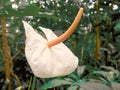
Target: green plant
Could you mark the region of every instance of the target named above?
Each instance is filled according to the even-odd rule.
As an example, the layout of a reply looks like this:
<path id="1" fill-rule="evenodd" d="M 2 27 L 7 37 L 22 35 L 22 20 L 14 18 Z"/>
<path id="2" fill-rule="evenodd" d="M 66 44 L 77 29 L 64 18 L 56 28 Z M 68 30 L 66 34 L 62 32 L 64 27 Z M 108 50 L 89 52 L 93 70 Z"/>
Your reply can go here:
<path id="1" fill-rule="evenodd" d="M 80 79 L 80 78 L 82 75 L 85 69 L 85 66 L 82 67 L 82 66 L 78 69 L 81 69 L 80 73 L 78 70 L 79 76 L 77 73 L 73 73 L 69 75 L 64 78 L 60 77 L 62 78 L 56 78 L 49 81 L 40 88 L 40 90 L 44 90 L 55 87 L 65 86 L 67 88 L 65 89 L 71 90 L 75 90 L 80 87 L 80 85 L 85 83 L 87 81 L 84 79 Z"/>
<path id="2" fill-rule="evenodd" d="M 119 75 L 120 73 L 118 71 L 111 67 L 101 66 L 100 68 L 96 68 L 89 66 L 82 66 L 78 67 L 77 71 L 63 78 L 64 77 L 56 78 L 50 80 L 41 87 L 40 90 L 46 90 L 54 87 L 58 87 L 59 88 L 64 87 L 64 89 L 69 90 L 78 90 L 76 89 L 82 90 L 82 89 L 84 90 L 84 86 L 88 88 L 88 86 L 89 88 L 88 83 L 93 83 L 93 82 L 97 83 L 96 86 L 97 87 L 98 87 L 100 83 L 107 86 L 112 87 L 112 83 L 116 82 L 116 79 L 119 79 Z M 93 87 L 94 89 L 94 84 Z M 102 86 L 101 88 L 103 88 Z"/>
<path id="3" fill-rule="evenodd" d="M 8 45 L 11 52 L 12 59 L 13 63 L 13 70 L 15 74 L 19 77 L 22 84 L 22 87 L 28 88 L 28 82 L 30 81 L 30 77 L 33 76 L 28 64 L 27 64 L 24 52 L 24 46 L 25 36 L 23 27 L 21 21 L 24 20 L 28 21 L 36 30 L 41 33 L 39 26 L 42 26 L 54 30 L 54 32 L 58 33 L 58 36 L 66 30 L 71 24 L 74 19 L 76 13 L 80 7 L 84 7 L 84 13 L 81 22 L 76 30 L 71 36 L 68 40 L 65 41 L 65 43 L 76 55 L 79 59 L 79 65 L 86 65 L 85 68 L 84 72 L 79 76 L 80 75 L 76 71 L 72 73 L 72 74 L 68 76 L 50 79 L 46 79 L 36 78 L 37 83 L 33 83 L 35 84 L 35 88 L 39 89 L 40 87 L 44 87 L 49 81 L 56 80 L 62 80 L 59 82 L 65 81 L 67 81 L 63 83 L 63 85 L 60 82 L 58 86 L 57 84 L 55 89 L 63 88 L 68 89 L 68 87 L 73 88 L 73 89 L 77 88 L 81 89 L 80 86 L 89 85 L 90 80 L 95 81 L 93 88 L 95 85 L 97 89 L 98 90 L 101 86 L 102 88 L 101 84 L 107 86 L 112 87 L 114 82 L 115 83 L 119 84 L 120 82 L 120 27 L 120 11 L 119 13 L 120 8 L 120 4 L 118 0 L 98 0 L 98 4 L 97 9 L 96 9 L 95 5 L 97 0 L 34 0 L 35 2 L 32 0 L 0 0 L 0 18 L 5 15 L 6 19 L 6 30 Z M 5 81 L 4 58 L 3 49 L 2 33 L 0 29 L 0 90 L 5 89 L 7 88 L 7 84 Z M 95 58 L 95 46 L 96 48 L 95 39 L 95 28 L 99 26 L 99 42 L 100 46 L 98 51 L 99 57 L 97 61 Z M 17 84 L 13 84 L 16 83 L 16 79 L 11 77 L 12 89 L 19 88 Z M 20 6 L 17 8 L 12 8 L 13 3 Z M 100 66 L 106 66 L 107 68 L 111 67 L 112 68 L 114 67 L 114 70 L 111 69 L 106 69 Z M 20 2 L 22 1 L 28 1 L 21 5 Z M 51 85 L 49 88 L 55 87 L 55 85 Z M 74 83 L 78 83 L 79 81 L 80 85 L 77 85 Z M 95 10 L 99 11 L 97 15 Z M 102 89 L 105 90 L 110 90 L 110 88 L 108 89 Z M 30 87 L 31 89 L 32 85 L 31 83 Z M 115 70 L 117 70 L 117 73 L 114 71 Z M 88 89 L 89 90 L 90 90 L 90 85 Z M 99 21 L 96 23 L 97 19 Z M 33 77 L 31 80 L 33 81 Z M 99 86 L 97 85 L 99 82 Z M 84 84 L 80 83 L 83 82 Z M 119 86 L 118 89 L 119 90 Z"/>

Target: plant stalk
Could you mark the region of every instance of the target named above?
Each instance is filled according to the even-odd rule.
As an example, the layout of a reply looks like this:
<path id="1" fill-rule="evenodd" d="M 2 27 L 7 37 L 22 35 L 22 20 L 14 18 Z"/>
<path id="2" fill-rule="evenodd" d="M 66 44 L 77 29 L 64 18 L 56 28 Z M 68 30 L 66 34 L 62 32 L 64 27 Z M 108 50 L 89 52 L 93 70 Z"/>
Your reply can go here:
<path id="1" fill-rule="evenodd" d="M 96 37 L 96 46 L 95 55 L 95 59 L 98 60 L 99 58 L 99 53 L 100 43 L 99 32 L 99 28 L 98 24 L 99 22 L 98 18 L 96 18 L 96 29 L 95 27 Z M 99 11 L 99 6 L 98 8 L 99 3 L 98 5 L 98 0 L 96 0 L 96 17 L 97 17 Z"/>
<path id="2" fill-rule="evenodd" d="M 1 17 L 1 22 L 2 36 L 3 47 L 4 59 L 4 63 L 5 71 L 5 75 L 8 86 L 8 90 L 12 90 L 11 87 L 11 79 L 10 81 L 11 77 L 11 73 L 10 75 L 11 70 L 10 72 L 12 62 L 11 64 L 11 57 L 9 48 L 7 39 L 6 30 L 6 22 L 5 17 Z"/>

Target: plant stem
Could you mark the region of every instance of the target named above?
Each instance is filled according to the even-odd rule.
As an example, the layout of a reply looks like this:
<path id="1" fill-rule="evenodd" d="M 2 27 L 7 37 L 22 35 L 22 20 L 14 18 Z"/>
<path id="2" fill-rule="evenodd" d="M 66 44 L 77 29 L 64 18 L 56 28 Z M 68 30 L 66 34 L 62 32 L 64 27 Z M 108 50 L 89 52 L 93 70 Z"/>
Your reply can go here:
<path id="1" fill-rule="evenodd" d="M 30 90 L 32 83 L 32 77 L 31 75 L 29 83 L 28 90 Z"/>
<path id="2" fill-rule="evenodd" d="M 95 57 L 97 61 L 99 58 L 99 51 L 100 45 L 99 40 L 100 42 L 99 37 L 99 29 L 97 25 L 96 30 L 96 48 Z"/>
<path id="3" fill-rule="evenodd" d="M 83 13 L 83 8 L 80 8 L 80 9 L 74 21 L 71 26 L 70 26 L 66 32 L 57 38 L 49 42 L 48 42 L 47 46 L 48 44 L 48 47 L 51 47 L 59 43 L 64 41 L 65 40 L 70 36 L 77 26 L 80 20 Z"/>
<path id="4" fill-rule="evenodd" d="M 11 67 L 11 63 L 12 65 L 11 61 L 11 57 L 9 48 L 6 34 L 6 24 L 5 17 L 1 17 L 1 23 L 2 35 L 3 49 L 4 57 L 4 61 L 5 73 L 6 81 L 8 81 L 8 90 L 11 90 L 11 79 L 10 81 L 11 77 L 10 71 Z"/>
<path id="5" fill-rule="evenodd" d="M 99 52 L 100 44 L 99 31 L 99 26 L 98 25 L 99 21 L 97 17 L 96 19 L 96 26 L 95 30 L 96 34 L 96 45 L 95 58 L 97 61 L 99 58 Z M 96 0 L 96 18 L 97 16 L 99 11 L 98 2 L 98 0 Z"/>
<path id="6" fill-rule="evenodd" d="M 56 90 L 54 86 L 53 90 Z"/>
<path id="7" fill-rule="evenodd" d="M 36 82 L 36 76 L 34 76 L 33 79 L 32 86 L 31 90 L 35 90 Z"/>

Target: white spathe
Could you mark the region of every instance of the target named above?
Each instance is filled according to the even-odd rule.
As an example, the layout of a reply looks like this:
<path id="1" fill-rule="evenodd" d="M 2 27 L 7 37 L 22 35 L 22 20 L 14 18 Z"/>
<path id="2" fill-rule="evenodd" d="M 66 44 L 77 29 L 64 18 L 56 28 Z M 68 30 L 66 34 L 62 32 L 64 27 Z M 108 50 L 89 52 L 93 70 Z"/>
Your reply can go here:
<path id="1" fill-rule="evenodd" d="M 25 30 L 26 37 L 25 48 L 25 54 L 28 62 L 34 74 L 38 77 L 45 78 L 49 78 L 61 76 L 67 75 L 71 73 L 77 68 L 78 64 L 78 58 L 70 51 L 68 47 L 67 47 L 62 43 L 60 43 L 56 45 L 49 48 L 47 45 L 48 42 L 52 40 L 57 38 L 57 36 L 49 29 L 41 27 L 40 28 L 46 36 L 47 40 L 44 38 L 33 29 L 27 22 L 23 21 L 23 23 Z"/>

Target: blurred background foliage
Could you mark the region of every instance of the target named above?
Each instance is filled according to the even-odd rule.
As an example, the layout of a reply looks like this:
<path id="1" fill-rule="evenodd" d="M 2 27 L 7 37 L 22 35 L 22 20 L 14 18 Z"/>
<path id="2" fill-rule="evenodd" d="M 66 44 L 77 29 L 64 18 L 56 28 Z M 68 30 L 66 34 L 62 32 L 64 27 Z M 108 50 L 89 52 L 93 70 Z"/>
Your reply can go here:
<path id="1" fill-rule="evenodd" d="M 12 62 L 12 70 L 18 78 L 17 80 L 14 75 L 10 79 L 12 85 L 11 90 L 20 90 L 20 88 L 28 90 L 39 90 L 51 88 L 51 90 L 76 90 L 81 87 L 84 88 L 84 83 L 87 87 L 86 82 L 92 79 L 92 80 L 100 82 L 100 83 L 108 86 L 112 85 L 112 82 L 120 83 L 120 40 L 120 4 L 119 0 L 62 0 L 7 0 L 0 0 L 0 18 L 5 17 L 6 25 L 6 34 Z M 73 21 L 80 7 L 84 7 L 84 13 L 80 22 L 77 28 L 74 32 L 70 37 L 70 38 L 65 41 L 65 43 L 79 59 L 79 63 L 80 67 L 76 71 L 69 75 L 64 77 L 49 79 L 45 79 L 37 78 L 33 75 L 29 66 L 26 60 L 24 52 L 25 40 L 25 35 L 23 26 L 21 21 L 24 20 L 28 22 L 40 33 L 39 25 L 44 27 L 49 28 L 55 32 L 58 36 L 65 32 L 70 25 Z M 2 29 L 2 24 L 0 26 L 0 90 L 7 90 L 9 81 L 6 80 L 5 74 L 4 59 L 3 48 Z M 22 85 L 15 84 L 19 79 Z M 108 89 L 103 89 L 106 90 Z M 2 23 L 2 19 L 1 22 Z"/>

